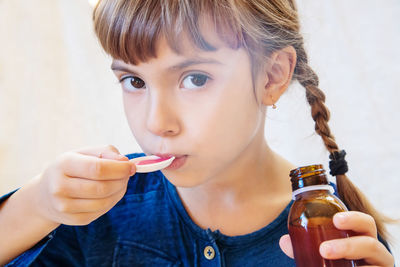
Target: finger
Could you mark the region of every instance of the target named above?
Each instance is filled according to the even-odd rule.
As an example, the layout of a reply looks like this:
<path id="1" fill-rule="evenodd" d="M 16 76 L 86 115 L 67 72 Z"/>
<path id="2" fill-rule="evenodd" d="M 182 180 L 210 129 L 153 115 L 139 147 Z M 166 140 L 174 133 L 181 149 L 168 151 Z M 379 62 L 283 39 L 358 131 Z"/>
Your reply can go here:
<path id="1" fill-rule="evenodd" d="M 134 174 L 136 169 L 135 164 L 129 161 L 121 161 L 106 159 L 98 158 L 91 156 L 84 155 L 79 153 L 67 153 L 64 157 L 62 164 L 63 171 L 65 175 L 72 177 L 77 177 L 90 179 L 95 180 L 105 180 L 124 179 Z"/>
<path id="2" fill-rule="evenodd" d="M 360 234 L 365 235 L 372 237 L 377 238 L 377 230 L 375 221 L 372 216 L 368 214 L 356 211 L 350 211 L 346 212 L 340 212 L 334 215 L 333 222 L 336 228 L 343 230 L 351 230 Z"/>
<path id="3" fill-rule="evenodd" d="M 86 155 L 90 156 L 94 156 L 100 158 L 117 160 L 122 161 L 129 161 L 129 158 L 121 154 L 120 153 L 117 148 L 111 145 L 106 145 L 108 146 L 100 147 L 92 147 L 80 149 L 75 151 L 75 152 Z"/>
<path id="4" fill-rule="evenodd" d="M 91 213 L 106 212 L 110 209 L 124 196 L 126 190 L 125 188 L 106 198 L 100 199 L 64 199 L 59 201 L 55 203 L 55 207 L 58 212 L 63 213 L 73 214 L 78 213 Z"/>
<path id="5" fill-rule="evenodd" d="M 107 152 L 101 152 L 99 156 L 99 158 L 115 160 L 124 161 L 129 161 L 129 158 L 123 155 L 115 153 L 116 152 L 111 152 L 105 151 Z"/>
<path id="6" fill-rule="evenodd" d="M 294 258 L 293 250 L 291 240 L 289 235 L 287 234 L 285 235 L 284 235 L 280 238 L 279 243 L 280 247 L 284 253 L 288 256 L 292 258 Z"/>
<path id="7" fill-rule="evenodd" d="M 60 223 L 65 225 L 78 226 L 87 225 L 91 223 L 93 221 L 102 216 L 102 215 L 106 212 L 102 211 L 100 212 L 92 213 L 88 212 L 84 212 L 71 214 L 63 214 L 57 218 L 55 220 Z"/>
<path id="8" fill-rule="evenodd" d="M 66 176 L 63 180 L 62 178 L 60 183 L 54 183 L 52 186 L 52 192 L 54 195 L 67 197 L 70 198 L 95 199 L 100 199 L 108 197 L 114 194 L 123 188 L 128 186 L 127 185 L 129 178 L 124 179 L 112 180 L 94 180 L 86 179 L 75 177 L 70 177 Z"/>
<path id="9" fill-rule="evenodd" d="M 327 259 L 342 259 L 340 258 L 355 260 L 363 259 L 367 264 L 382 266 L 390 266 L 393 262 L 393 257 L 389 252 L 384 245 L 375 238 L 368 236 L 356 236 L 347 238 L 331 240 L 323 242 L 320 246 L 320 252 L 321 256 Z"/>
<path id="10" fill-rule="evenodd" d="M 116 147 L 112 145 L 105 145 L 107 146 L 99 147 L 94 147 L 82 148 L 78 150 L 75 150 L 75 152 L 86 155 L 90 156 L 94 156 L 100 158 L 112 159 L 117 160 L 125 160 L 125 161 L 129 160 L 126 156 L 122 155 Z"/>
<path id="11" fill-rule="evenodd" d="M 100 157 L 100 156 L 102 153 L 111 152 L 116 154 L 121 155 L 119 151 L 115 146 L 111 145 L 104 145 L 106 146 L 98 147 L 94 147 L 80 148 L 80 149 L 73 151 L 75 152 L 91 156 Z"/>

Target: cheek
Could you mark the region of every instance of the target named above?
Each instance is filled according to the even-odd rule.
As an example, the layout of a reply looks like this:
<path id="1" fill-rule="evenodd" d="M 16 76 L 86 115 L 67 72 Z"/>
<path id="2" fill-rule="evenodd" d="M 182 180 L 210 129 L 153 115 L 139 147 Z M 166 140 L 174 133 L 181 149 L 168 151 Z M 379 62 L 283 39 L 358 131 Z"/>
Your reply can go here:
<path id="1" fill-rule="evenodd" d="M 123 94 L 123 102 L 125 115 L 128 123 L 132 130 L 133 123 L 136 121 L 133 118 L 134 115 L 132 114 L 135 114 L 135 111 L 131 109 L 134 109 L 132 108 L 137 106 L 135 105 L 133 105 L 131 98 L 124 93 Z"/>
<path id="2" fill-rule="evenodd" d="M 139 115 L 144 113 L 139 111 L 144 108 L 141 104 L 137 97 L 130 95 L 126 93 L 123 93 L 123 100 L 124 110 L 127 121 L 132 133 L 138 142 L 141 140 L 141 136 L 144 134 L 143 127 L 141 126 L 144 118 L 143 118 Z"/>
<path id="3" fill-rule="evenodd" d="M 185 137 L 187 146 L 194 155 L 193 159 L 195 163 L 191 165 L 185 174 L 185 180 L 188 177 L 197 177 L 194 181 L 207 179 L 216 175 L 228 167 L 244 150 L 254 138 L 259 129 L 259 113 L 255 106 L 250 100 L 250 98 L 244 99 L 242 94 L 241 98 L 230 99 L 222 98 L 228 101 L 213 101 L 207 104 L 205 109 L 201 112 L 191 113 L 191 117 L 188 113 L 187 131 Z M 240 109 L 238 105 L 242 105 Z"/>
<path id="4" fill-rule="evenodd" d="M 216 125 L 215 135 L 220 139 L 221 143 L 224 143 L 227 147 L 227 149 L 237 149 L 236 146 L 240 146 L 251 141 L 258 129 L 259 119 L 259 113 L 251 98 L 244 95 L 242 97 L 236 98 L 236 101 L 232 100 L 226 107 L 220 110 L 218 122 Z"/>
<path id="5" fill-rule="evenodd" d="M 190 136 L 192 136 L 197 148 L 202 151 L 207 149 L 209 153 L 214 153 L 216 158 L 225 153 L 235 153 L 235 150 L 240 150 L 239 146 L 243 146 L 245 142 L 247 144 L 258 130 L 260 122 L 261 114 L 256 102 L 252 88 L 247 85 L 248 89 L 237 84 L 235 88 L 234 85 L 228 85 L 220 94 L 216 94 L 209 98 L 206 104 L 194 111 L 187 117 L 187 121 L 188 131 L 191 132 Z"/>

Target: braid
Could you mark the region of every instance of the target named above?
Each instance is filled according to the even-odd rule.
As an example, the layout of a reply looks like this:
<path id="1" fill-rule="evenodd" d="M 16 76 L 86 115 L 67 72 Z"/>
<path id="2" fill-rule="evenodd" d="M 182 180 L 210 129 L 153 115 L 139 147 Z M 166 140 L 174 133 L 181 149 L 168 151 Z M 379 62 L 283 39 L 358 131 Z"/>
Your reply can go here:
<path id="1" fill-rule="evenodd" d="M 306 75 L 302 76 L 310 77 L 309 80 L 299 80 L 300 84 L 306 88 L 306 96 L 307 100 L 311 107 L 311 113 L 312 117 L 315 122 L 315 130 L 321 137 L 328 151 L 331 153 L 338 151 L 338 146 L 336 143 L 335 138 L 332 134 L 328 124 L 330 117 L 330 113 L 328 109 L 325 104 L 325 95 L 322 90 L 318 89 L 318 78 L 314 71 L 311 69 L 307 63 L 303 63 L 302 69 L 304 70 Z"/>
<path id="2" fill-rule="evenodd" d="M 340 150 L 331 131 L 328 124 L 330 117 L 330 113 L 325 104 L 325 95 L 321 89 L 318 88 L 319 80 L 316 74 L 308 64 L 308 59 L 302 41 L 300 46 L 295 47 L 298 61 L 294 71 L 294 76 L 306 90 L 306 98 L 311 107 L 311 113 L 312 117 L 315 122 L 315 130 L 317 134 L 321 136 L 324 144 L 330 154 L 331 154 Z M 336 175 L 336 181 L 338 194 L 340 198 L 350 210 L 360 211 L 369 214 L 374 217 L 379 235 L 386 240 L 388 237 L 384 222 L 394 221 L 379 213 L 370 203 L 364 195 L 350 180 L 345 174 L 341 175 Z"/>

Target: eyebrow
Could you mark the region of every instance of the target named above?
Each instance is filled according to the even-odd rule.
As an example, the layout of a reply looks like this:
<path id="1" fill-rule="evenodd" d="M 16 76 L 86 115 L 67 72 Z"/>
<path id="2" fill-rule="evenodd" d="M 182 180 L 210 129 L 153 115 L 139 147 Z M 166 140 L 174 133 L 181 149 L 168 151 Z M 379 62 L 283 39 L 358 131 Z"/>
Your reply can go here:
<path id="1" fill-rule="evenodd" d="M 216 60 L 212 59 L 208 59 L 194 58 L 195 59 L 190 59 L 184 60 L 184 61 L 177 64 L 171 66 L 167 68 L 167 70 L 172 71 L 180 70 L 186 68 L 190 66 L 204 64 L 210 64 L 223 65 L 222 63 Z M 127 67 L 117 64 L 119 63 L 113 62 L 111 65 L 111 70 L 115 71 L 119 71 L 132 72 L 132 70 Z"/>
<path id="2" fill-rule="evenodd" d="M 216 60 L 212 59 L 205 59 L 197 58 L 195 59 L 189 59 L 185 60 L 182 62 L 172 66 L 168 67 L 168 70 L 178 70 L 186 68 L 190 66 L 204 64 L 211 64 L 222 65 L 222 63 Z"/>

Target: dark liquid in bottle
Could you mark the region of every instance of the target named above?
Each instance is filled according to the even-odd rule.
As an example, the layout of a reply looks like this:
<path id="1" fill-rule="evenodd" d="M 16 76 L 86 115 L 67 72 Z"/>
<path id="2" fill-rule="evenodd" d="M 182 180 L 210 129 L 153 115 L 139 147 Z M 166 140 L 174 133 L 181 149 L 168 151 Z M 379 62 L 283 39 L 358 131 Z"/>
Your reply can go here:
<path id="1" fill-rule="evenodd" d="M 321 217 L 316 217 L 307 219 L 307 226 L 297 226 L 289 224 L 289 231 L 294 250 L 294 254 L 297 267 L 352 267 L 357 265 L 352 261 L 342 259 L 336 260 L 329 260 L 322 258 L 319 252 L 319 247 L 322 242 L 328 240 L 349 237 L 348 233 L 344 231 L 340 231 L 336 228 L 334 226 L 331 218 Z"/>

